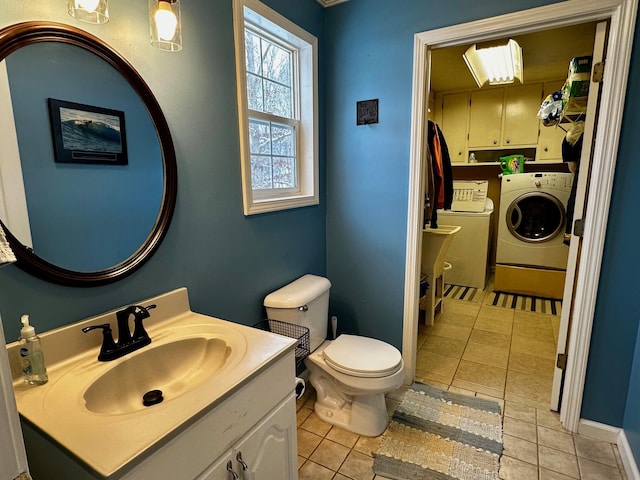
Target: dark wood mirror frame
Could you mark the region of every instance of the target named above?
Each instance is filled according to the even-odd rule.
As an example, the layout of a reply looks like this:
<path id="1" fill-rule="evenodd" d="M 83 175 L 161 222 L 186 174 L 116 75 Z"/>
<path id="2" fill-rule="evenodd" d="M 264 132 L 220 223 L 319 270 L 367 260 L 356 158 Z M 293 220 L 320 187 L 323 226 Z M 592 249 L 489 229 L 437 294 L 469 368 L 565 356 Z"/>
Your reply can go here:
<path id="1" fill-rule="evenodd" d="M 38 42 L 59 42 L 78 46 L 100 57 L 113 67 L 126 79 L 145 105 L 154 124 L 160 145 L 164 170 L 164 183 L 162 205 L 154 227 L 145 241 L 129 258 L 114 266 L 104 270 L 92 272 L 78 272 L 62 268 L 43 260 L 26 247 L 3 225 L 9 243 L 17 258 L 17 266 L 27 272 L 45 280 L 58 284 L 76 287 L 87 287 L 103 285 L 117 281 L 131 274 L 143 265 L 158 248 L 169 227 L 175 206 L 177 193 L 177 169 L 175 151 L 169 128 L 163 113 L 151 90 L 139 74 L 126 60 L 100 39 L 80 29 L 64 24 L 40 21 L 20 23 L 0 29 L 0 61 L 19 48 Z"/>

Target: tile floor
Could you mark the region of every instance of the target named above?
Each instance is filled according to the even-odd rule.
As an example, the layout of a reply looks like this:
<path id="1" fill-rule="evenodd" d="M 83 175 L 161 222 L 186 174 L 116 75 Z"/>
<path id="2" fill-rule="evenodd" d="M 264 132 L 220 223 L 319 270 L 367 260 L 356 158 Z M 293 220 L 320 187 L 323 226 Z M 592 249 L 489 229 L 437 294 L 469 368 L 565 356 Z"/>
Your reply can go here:
<path id="1" fill-rule="evenodd" d="M 485 305 L 481 299 L 478 303 L 445 299 L 443 312 L 437 317 L 434 327 L 420 326 L 418 345 L 416 380 L 456 392 L 496 399 L 502 405 L 504 414 L 504 451 L 501 459 L 500 478 L 506 480 L 627 480 L 616 446 L 564 431 L 557 414 L 549 410 L 549 403 L 556 343 L 560 317 L 538 313 L 530 313 Z M 385 480 L 373 473 L 373 455 L 381 438 L 362 437 L 325 423 L 312 412 L 315 395 L 311 387 L 297 403 L 299 480 L 351 479 L 358 480 Z M 402 389 L 387 395 L 388 411 L 392 413 L 402 396 Z"/>

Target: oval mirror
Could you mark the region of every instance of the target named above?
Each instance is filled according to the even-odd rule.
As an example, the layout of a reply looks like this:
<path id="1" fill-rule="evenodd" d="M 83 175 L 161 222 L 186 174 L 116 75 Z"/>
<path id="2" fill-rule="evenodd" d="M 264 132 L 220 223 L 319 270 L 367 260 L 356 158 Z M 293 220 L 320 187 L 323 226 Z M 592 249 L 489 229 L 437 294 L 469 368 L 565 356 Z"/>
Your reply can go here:
<path id="1" fill-rule="evenodd" d="M 0 146 L 0 219 L 20 268 L 48 281 L 69 286 L 94 286 L 113 282 L 135 271 L 155 252 L 167 231 L 175 205 L 177 190 L 177 172 L 174 148 L 167 122 L 154 95 L 141 77 L 127 61 L 98 38 L 69 25 L 39 22 L 27 22 L 0 29 Z"/>

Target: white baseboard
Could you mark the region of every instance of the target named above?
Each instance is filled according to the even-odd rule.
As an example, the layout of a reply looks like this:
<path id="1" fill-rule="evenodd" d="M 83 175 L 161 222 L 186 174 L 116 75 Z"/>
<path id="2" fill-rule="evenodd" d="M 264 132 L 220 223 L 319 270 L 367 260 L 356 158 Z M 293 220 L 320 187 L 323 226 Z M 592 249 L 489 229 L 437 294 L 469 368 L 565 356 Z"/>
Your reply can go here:
<path id="1" fill-rule="evenodd" d="M 627 439 L 625 432 L 621 430 L 617 444 L 625 471 L 629 479 L 630 480 L 640 480 L 640 472 Z"/>
<path id="2" fill-rule="evenodd" d="M 597 422 L 580 418 L 578 429 L 579 434 L 601 441 L 617 444 L 621 429 Z"/>
<path id="3" fill-rule="evenodd" d="M 626 435 L 623 429 L 584 419 L 580 419 L 578 430 L 579 434 L 601 441 L 616 444 L 618 448 L 625 472 L 629 480 L 640 480 L 640 472 L 627 439 Z"/>

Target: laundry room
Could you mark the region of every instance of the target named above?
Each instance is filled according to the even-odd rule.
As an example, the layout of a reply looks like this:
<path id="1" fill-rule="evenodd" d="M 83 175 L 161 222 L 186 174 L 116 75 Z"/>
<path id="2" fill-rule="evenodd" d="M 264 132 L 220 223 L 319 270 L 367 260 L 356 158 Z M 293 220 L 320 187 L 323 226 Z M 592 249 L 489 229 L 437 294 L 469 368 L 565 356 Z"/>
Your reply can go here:
<path id="1" fill-rule="evenodd" d="M 588 82 L 594 45 L 595 22 L 548 31 L 536 32 L 487 43 L 442 48 L 433 50 L 429 114 L 429 119 L 438 126 L 448 150 L 453 184 L 452 209 L 426 208 L 430 214 L 435 210 L 439 225 L 459 225 L 470 219 L 478 225 L 464 227 L 454 240 L 446 258 L 448 284 L 484 289 L 494 275 L 501 290 L 534 297 L 561 299 L 564 276 L 552 273 L 566 270 L 568 240 L 564 236 L 572 216 L 567 204 L 580 154 L 581 142 L 572 144 L 567 141 L 582 133 L 587 104 Z M 500 45 L 519 49 L 520 71 L 513 80 L 492 81 L 474 72 L 471 67 L 477 61 L 473 55 Z M 508 191 L 515 182 L 523 183 L 515 197 L 528 194 L 529 200 L 518 205 L 502 205 L 505 185 Z M 486 257 L 486 281 L 481 281 L 483 266 L 468 265 L 479 257 L 482 261 Z M 501 240 L 500 224 L 519 240 Z M 562 91 L 573 87 L 575 94 L 569 98 L 569 91 L 562 100 Z M 513 248 L 513 243 L 520 241 L 520 248 Z M 517 226 L 528 231 L 518 234 Z M 528 179 L 512 177 L 523 174 Z M 506 220 L 507 211 L 512 219 Z"/>

